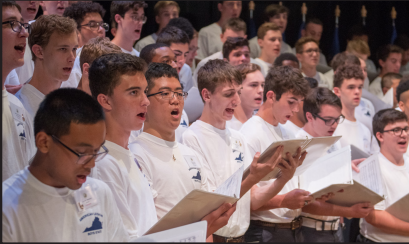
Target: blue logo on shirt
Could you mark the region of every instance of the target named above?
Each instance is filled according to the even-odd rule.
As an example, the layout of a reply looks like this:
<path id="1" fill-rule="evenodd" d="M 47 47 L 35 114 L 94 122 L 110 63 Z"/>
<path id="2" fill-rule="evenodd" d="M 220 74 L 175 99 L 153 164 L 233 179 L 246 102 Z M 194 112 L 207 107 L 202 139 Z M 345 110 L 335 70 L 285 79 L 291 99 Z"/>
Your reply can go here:
<path id="1" fill-rule="evenodd" d="M 237 163 L 243 162 L 243 158 L 245 157 L 242 157 L 242 153 L 240 152 L 239 156 L 236 158 L 234 159 L 237 161 L 239 162 Z"/>
<path id="2" fill-rule="evenodd" d="M 197 171 L 197 175 L 192 177 L 192 179 L 196 180 L 201 181 L 201 176 L 200 171 Z"/>
<path id="3" fill-rule="evenodd" d="M 183 121 L 179 124 L 182 126 L 187 127 L 188 126 L 185 120 L 181 120 Z"/>
<path id="4" fill-rule="evenodd" d="M 371 116 L 370 112 L 368 110 L 367 113 L 365 115 L 367 116 Z"/>
<path id="5" fill-rule="evenodd" d="M 92 231 L 101 230 L 102 228 L 102 221 L 101 223 L 98 217 L 95 217 L 94 221 L 93 222 L 91 227 L 85 229 L 83 233 Z"/>

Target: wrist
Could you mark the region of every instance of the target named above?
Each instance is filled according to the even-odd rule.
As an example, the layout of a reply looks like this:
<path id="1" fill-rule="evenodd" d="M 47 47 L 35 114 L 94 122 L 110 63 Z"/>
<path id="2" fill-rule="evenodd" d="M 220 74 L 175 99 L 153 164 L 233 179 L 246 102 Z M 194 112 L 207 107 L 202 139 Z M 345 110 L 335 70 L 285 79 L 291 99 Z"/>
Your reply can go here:
<path id="1" fill-rule="evenodd" d="M 252 184 L 253 185 L 258 183 L 261 179 L 261 178 L 256 176 L 255 174 L 251 173 L 247 176 L 245 180 Z"/>

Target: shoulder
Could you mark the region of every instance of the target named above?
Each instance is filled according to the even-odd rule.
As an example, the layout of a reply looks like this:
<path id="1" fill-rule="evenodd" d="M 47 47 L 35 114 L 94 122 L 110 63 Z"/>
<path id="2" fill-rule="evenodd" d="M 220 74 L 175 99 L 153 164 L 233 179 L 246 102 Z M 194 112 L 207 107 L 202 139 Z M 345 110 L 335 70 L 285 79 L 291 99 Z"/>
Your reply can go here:
<path id="1" fill-rule="evenodd" d="M 125 169 L 122 168 L 114 157 L 108 154 L 104 157 L 104 158 L 97 162 L 91 173 L 93 178 L 101 180 L 105 182 L 122 181 L 124 176 L 126 175 L 125 173 Z"/>
<path id="2" fill-rule="evenodd" d="M 361 122 L 357 120 L 356 123 L 357 121 L 358 126 L 362 132 L 368 135 L 371 135 L 371 133 L 369 129 L 370 128 L 368 128 Z"/>
<path id="3" fill-rule="evenodd" d="M 23 88 L 19 90 L 16 94 L 16 95 L 11 94 L 12 93 L 7 92 L 7 98 L 8 96 L 9 103 L 13 103 L 15 105 L 19 107 L 24 108 L 23 104 L 22 103 L 17 96 L 18 93 L 19 94 Z"/>
<path id="4" fill-rule="evenodd" d="M 199 35 L 206 35 L 210 33 L 212 33 L 219 28 L 221 33 L 221 28 L 215 23 L 213 23 L 209 25 L 204 27 L 199 31 Z"/>
<path id="5" fill-rule="evenodd" d="M 10 205 L 14 205 L 16 200 L 21 194 L 23 191 L 25 187 L 24 187 L 27 181 L 27 174 L 24 173 L 24 170 L 21 170 L 4 181 L 3 180 L 2 187 L 2 197 L 3 211 L 5 206 Z"/>

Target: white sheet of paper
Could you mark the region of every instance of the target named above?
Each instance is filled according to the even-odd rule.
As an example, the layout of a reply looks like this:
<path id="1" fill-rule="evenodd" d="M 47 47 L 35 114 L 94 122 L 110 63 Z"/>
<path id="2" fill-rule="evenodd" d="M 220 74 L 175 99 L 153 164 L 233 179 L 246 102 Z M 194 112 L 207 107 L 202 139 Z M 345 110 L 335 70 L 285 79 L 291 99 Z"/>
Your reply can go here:
<path id="1" fill-rule="evenodd" d="M 393 102 L 394 98 L 393 95 L 394 97 L 393 92 L 393 88 L 390 88 L 387 92 L 382 98 L 381 100 L 387 104 L 391 107 L 393 107 Z"/>
<path id="2" fill-rule="evenodd" d="M 351 145 L 351 158 L 352 160 L 364 158 L 368 158 L 370 155 L 367 153 L 361 150 L 357 147 L 353 145 Z"/>
<path id="3" fill-rule="evenodd" d="M 388 212 L 394 216 L 406 222 L 409 222 L 409 193 L 388 207 L 386 210 Z"/>
<path id="4" fill-rule="evenodd" d="M 362 162 L 357 166 L 361 172 L 357 173 L 353 170 L 353 179 L 374 192 L 381 196 L 383 196 L 384 195 L 383 190 L 383 183 L 377 154 L 375 154 L 368 158 Z"/>
<path id="5" fill-rule="evenodd" d="M 242 178 L 243 177 L 244 165 L 243 165 L 232 175 L 215 190 L 214 193 L 216 193 L 227 196 L 238 198 L 240 198 L 240 194 Z"/>
<path id="6" fill-rule="evenodd" d="M 131 242 L 206 242 L 207 228 L 207 221 L 201 221 L 195 223 L 186 225 L 179 227 L 148 235 L 140 237 L 130 241 Z"/>
<path id="7" fill-rule="evenodd" d="M 300 181 L 300 188 L 304 190 L 309 191 L 315 198 L 320 197 L 325 194 L 327 194 L 336 189 L 340 190 L 344 185 L 348 185 L 353 184 L 351 164 L 351 150 L 349 145 L 339 150 L 324 156 L 315 161 L 313 165 L 310 167 L 299 177 Z M 340 184 L 338 188 L 334 186 L 337 185 Z"/>

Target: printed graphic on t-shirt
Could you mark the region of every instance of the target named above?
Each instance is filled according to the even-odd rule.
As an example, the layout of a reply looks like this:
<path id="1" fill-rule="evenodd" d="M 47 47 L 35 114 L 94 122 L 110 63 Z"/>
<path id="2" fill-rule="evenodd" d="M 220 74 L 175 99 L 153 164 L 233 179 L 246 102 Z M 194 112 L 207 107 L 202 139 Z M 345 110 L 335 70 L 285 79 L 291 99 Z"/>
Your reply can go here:
<path id="1" fill-rule="evenodd" d="M 144 178 L 146 178 L 145 174 L 144 174 L 142 169 L 139 163 L 135 157 L 134 160 L 142 174 L 143 174 Z M 148 182 L 149 186 L 150 186 L 150 185 Z"/>
<path id="2" fill-rule="evenodd" d="M 88 236 L 102 233 L 103 227 L 103 222 L 101 221 L 103 217 L 103 215 L 99 213 L 89 213 L 81 217 L 80 222 L 84 221 L 82 220 L 87 220 L 87 222 L 85 222 L 90 224 L 85 225 L 86 227 L 83 232 L 83 233 L 87 233 Z M 89 221 L 94 217 L 92 222 Z"/>
<path id="3" fill-rule="evenodd" d="M 200 172 L 198 169 L 196 176 L 193 176 L 192 179 L 193 179 L 197 182 L 199 182 L 200 181 L 201 183 L 201 177 Z"/>
<path id="4" fill-rule="evenodd" d="M 371 117 L 371 115 L 369 111 L 368 110 L 365 114 L 366 116 Z"/>
<path id="5" fill-rule="evenodd" d="M 185 120 L 182 118 L 180 125 L 184 127 L 188 127 L 188 126 Z"/>

